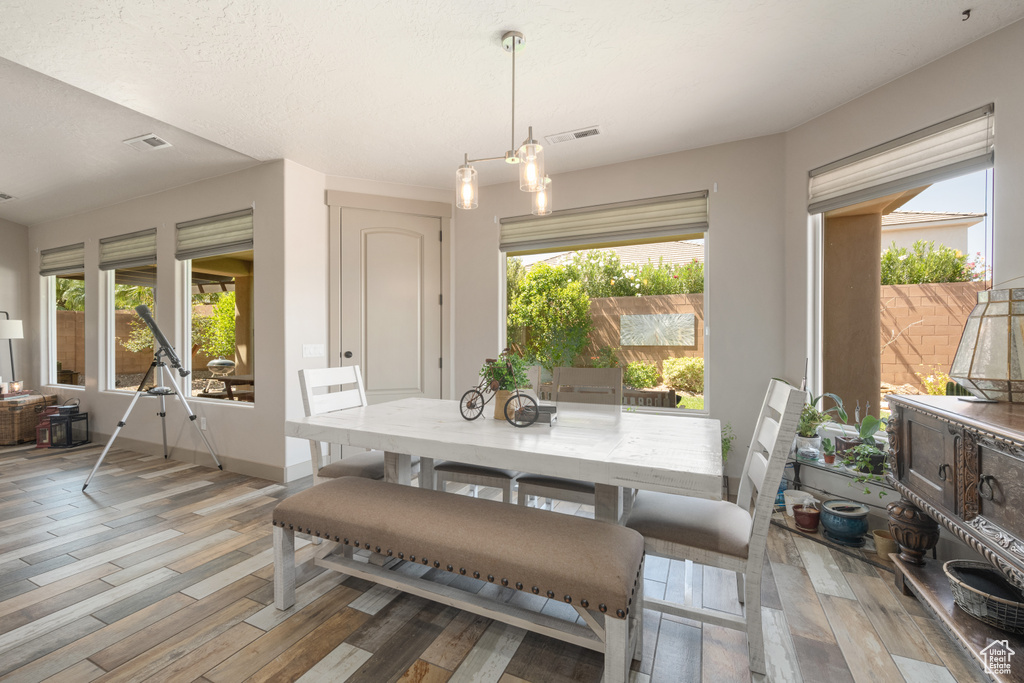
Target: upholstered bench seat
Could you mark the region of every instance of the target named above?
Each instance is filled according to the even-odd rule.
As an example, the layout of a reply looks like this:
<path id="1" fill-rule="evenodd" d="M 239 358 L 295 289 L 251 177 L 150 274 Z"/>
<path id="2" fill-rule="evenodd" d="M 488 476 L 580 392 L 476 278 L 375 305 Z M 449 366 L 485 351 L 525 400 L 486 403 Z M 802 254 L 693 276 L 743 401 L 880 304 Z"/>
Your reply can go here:
<path id="1" fill-rule="evenodd" d="M 350 549 L 355 548 L 463 575 L 572 604 L 594 631 L 589 642 L 575 635 L 563 639 L 606 653 L 606 681 L 625 681 L 639 631 L 642 608 L 643 538 L 638 532 L 610 523 L 380 481 L 345 476 L 313 486 L 282 501 L 273 512 L 275 551 L 275 604 L 282 610 L 294 603 L 294 533 L 300 532 L 337 542 L 347 553 L 348 559 L 324 551 L 318 564 L 431 598 L 427 581 L 352 560 Z M 434 599 L 525 628 L 533 628 L 527 621 L 537 619 L 537 632 L 561 638 L 549 617 L 515 608 L 506 619 L 501 612 L 508 605 L 479 606 L 480 596 L 446 586 L 437 587 L 445 596 Z M 466 605 L 451 596 L 455 592 L 466 595 Z M 581 628 L 569 622 L 567 628 Z"/>

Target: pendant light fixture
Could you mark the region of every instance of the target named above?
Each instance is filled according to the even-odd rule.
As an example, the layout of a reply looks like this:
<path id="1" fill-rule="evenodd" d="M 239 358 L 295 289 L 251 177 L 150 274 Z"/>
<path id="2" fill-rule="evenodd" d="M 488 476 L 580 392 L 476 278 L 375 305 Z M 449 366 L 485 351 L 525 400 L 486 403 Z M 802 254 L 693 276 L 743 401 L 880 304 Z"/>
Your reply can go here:
<path id="1" fill-rule="evenodd" d="M 503 156 L 469 159 L 467 153 L 464 157 L 464 162 L 456 171 L 456 206 L 461 209 L 474 209 L 478 207 L 478 185 L 477 172 L 472 164 L 485 161 L 503 160 L 507 163 L 519 165 L 519 182 L 521 191 L 533 193 L 532 214 L 545 215 L 551 213 L 551 179 L 545 174 L 543 148 L 533 137 L 532 126 L 528 127 L 528 136 L 517 150 L 515 144 L 515 54 L 524 44 L 525 40 L 522 33 L 515 31 L 508 31 L 502 37 L 502 49 L 512 54 L 512 110 L 511 143 L 510 148 Z"/>

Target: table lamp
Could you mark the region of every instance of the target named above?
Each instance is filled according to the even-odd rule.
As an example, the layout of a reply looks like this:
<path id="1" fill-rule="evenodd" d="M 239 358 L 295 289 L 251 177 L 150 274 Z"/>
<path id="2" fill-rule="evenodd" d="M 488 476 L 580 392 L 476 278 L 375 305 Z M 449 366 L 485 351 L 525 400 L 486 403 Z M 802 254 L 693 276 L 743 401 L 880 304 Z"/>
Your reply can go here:
<path id="1" fill-rule="evenodd" d="M 11 320 L 8 312 L 4 311 L 0 311 L 7 318 L 4 320 L 0 320 L 0 340 L 8 339 L 11 367 L 11 377 L 13 382 L 15 375 L 15 370 L 13 352 L 13 343 L 11 340 L 24 338 L 22 320 Z"/>
<path id="2" fill-rule="evenodd" d="M 978 302 L 969 316 L 949 374 L 951 378 L 978 396 L 994 401 L 1024 403 L 1024 288 L 996 289 L 978 292 Z"/>

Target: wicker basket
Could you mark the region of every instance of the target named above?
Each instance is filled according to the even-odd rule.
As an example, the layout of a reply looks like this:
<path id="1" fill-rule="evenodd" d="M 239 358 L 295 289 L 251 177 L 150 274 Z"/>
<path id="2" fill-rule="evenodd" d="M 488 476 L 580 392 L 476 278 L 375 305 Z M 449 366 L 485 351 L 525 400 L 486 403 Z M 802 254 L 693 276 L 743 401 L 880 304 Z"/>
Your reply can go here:
<path id="1" fill-rule="evenodd" d="M 0 446 L 36 441 L 36 426 L 45 407 L 55 405 L 58 399 L 57 395 L 31 395 L 24 398 L 0 401 Z"/>
<path id="2" fill-rule="evenodd" d="M 955 603 L 970 615 L 983 622 L 1002 630 L 1019 634 L 1024 633 L 1024 602 L 1014 600 L 988 593 L 966 582 L 968 572 L 976 576 L 980 573 L 988 574 L 985 580 L 999 589 L 1006 596 L 1014 595 L 1024 601 L 1020 591 L 1007 581 L 1004 576 L 989 563 L 963 560 L 949 560 L 943 566 L 943 570 L 949 580 Z"/>

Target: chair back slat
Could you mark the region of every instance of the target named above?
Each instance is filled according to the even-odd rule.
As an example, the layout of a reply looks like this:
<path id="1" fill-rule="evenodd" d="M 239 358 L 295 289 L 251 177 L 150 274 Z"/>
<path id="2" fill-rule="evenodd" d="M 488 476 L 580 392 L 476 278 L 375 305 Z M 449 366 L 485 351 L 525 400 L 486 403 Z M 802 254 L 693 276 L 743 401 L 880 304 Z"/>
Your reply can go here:
<path id="1" fill-rule="evenodd" d="M 366 405 L 367 401 L 360 371 L 357 365 L 341 367 L 305 369 L 299 371 L 300 387 L 305 415 L 309 417 Z M 314 476 L 324 465 L 324 450 L 320 441 L 310 440 L 310 450 Z M 353 385 L 354 388 L 345 389 L 341 387 Z"/>
<path id="2" fill-rule="evenodd" d="M 553 393 L 556 402 L 563 402 L 602 405 L 622 405 L 622 368 L 581 368 L 555 367 L 554 372 Z"/>
<path id="3" fill-rule="evenodd" d="M 770 453 L 774 447 L 779 434 L 780 426 L 778 422 L 771 416 L 765 416 L 758 428 L 757 440 L 766 453 Z"/>
<path id="4" fill-rule="evenodd" d="M 756 492 L 760 492 L 763 487 L 768 468 L 769 461 L 763 454 L 753 450 L 748 457 L 750 463 L 747 474 L 747 479 Z"/>

